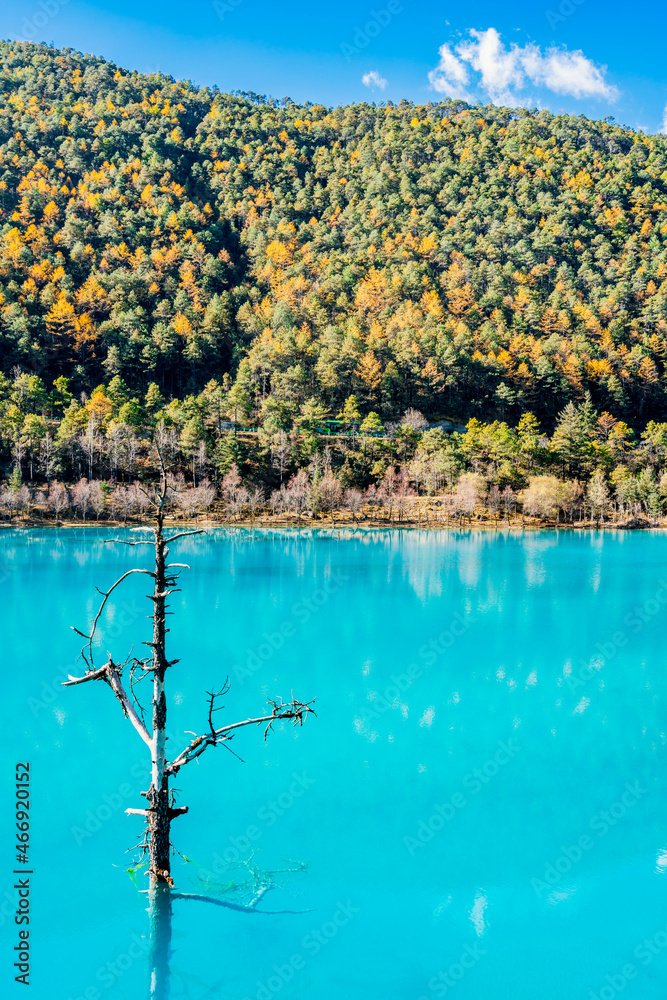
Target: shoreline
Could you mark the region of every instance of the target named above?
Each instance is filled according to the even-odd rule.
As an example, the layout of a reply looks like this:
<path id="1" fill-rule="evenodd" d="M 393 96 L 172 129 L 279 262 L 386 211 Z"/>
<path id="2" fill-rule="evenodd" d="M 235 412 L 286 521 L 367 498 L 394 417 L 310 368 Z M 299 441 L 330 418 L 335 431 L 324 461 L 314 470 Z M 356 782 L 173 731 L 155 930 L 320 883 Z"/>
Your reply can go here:
<path id="1" fill-rule="evenodd" d="M 632 513 L 618 518 L 618 512 L 610 510 L 604 519 L 554 520 L 527 514 L 521 509 L 492 512 L 481 503 L 467 513 L 452 513 L 448 494 L 430 496 L 411 496 L 401 503 L 364 503 L 355 511 L 341 507 L 325 511 L 302 510 L 301 514 L 284 510 L 272 514 L 265 506 L 258 509 L 254 517 L 249 509 L 234 512 L 220 499 L 211 500 L 208 510 L 202 510 L 193 518 L 194 510 L 185 512 L 172 506 L 165 518 L 165 524 L 173 527 L 310 529 L 355 530 L 401 529 L 443 531 L 473 530 L 499 532 L 554 530 L 580 531 L 595 530 L 653 530 L 667 527 L 667 517 L 652 520 L 642 514 Z M 70 516 L 60 520 L 39 501 L 0 523 L 0 528 L 64 528 L 105 527 L 109 530 L 151 527 L 153 522 L 145 513 L 137 513 L 124 519 L 107 518 L 105 509 L 100 508 L 98 517 L 74 518 Z"/>
<path id="2" fill-rule="evenodd" d="M 606 520 L 599 523 L 587 521 L 569 523 L 541 521 L 535 518 L 491 521 L 487 518 L 475 517 L 471 520 L 451 521 L 408 519 L 400 520 L 365 517 L 356 521 L 351 518 L 342 518 L 333 522 L 329 518 L 309 517 L 299 519 L 280 517 L 243 517 L 236 520 L 230 520 L 217 517 L 194 520 L 182 518 L 165 518 L 165 525 L 201 530 L 223 528 L 313 530 L 403 530 L 508 532 L 563 531 L 583 532 L 592 530 L 653 531 L 667 528 L 667 517 L 655 523 L 635 519 L 623 521 Z M 59 529 L 106 528 L 110 530 L 152 528 L 154 523 L 148 518 L 129 521 L 99 520 L 72 520 L 58 521 L 52 518 L 16 518 L 0 523 L 0 529 Z"/>

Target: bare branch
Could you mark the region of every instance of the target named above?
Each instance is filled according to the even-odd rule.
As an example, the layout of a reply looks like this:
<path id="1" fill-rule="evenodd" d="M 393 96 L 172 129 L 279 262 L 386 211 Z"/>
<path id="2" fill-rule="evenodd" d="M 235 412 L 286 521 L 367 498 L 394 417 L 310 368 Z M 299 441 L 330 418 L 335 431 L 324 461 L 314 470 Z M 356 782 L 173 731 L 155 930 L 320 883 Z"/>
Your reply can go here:
<path id="1" fill-rule="evenodd" d="M 145 743 L 152 748 L 153 741 L 144 724 L 137 713 L 122 685 L 120 673 L 118 669 L 112 662 L 110 656 L 108 666 L 109 683 L 120 702 L 124 712 Z"/>
<path id="2" fill-rule="evenodd" d="M 217 706 L 215 704 L 215 699 L 222 697 L 229 691 L 230 687 L 229 677 L 227 677 L 222 689 L 217 692 L 207 692 L 209 699 L 209 712 L 208 716 L 210 732 L 214 737 L 215 733 L 215 729 L 212 716 L 214 712 L 219 711 L 225 707 L 221 705 Z"/>
<path id="3" fill-rule="evenodd" d="M 165 545 L 169 545 L 169 544 L 177 539 L 184 537 L 188 537 L 204 533 L 204 529 L 195 529 L 188 531 L 179 533 L 169 538 L 165 539 Z"/>
<path id="4" fill-rule="evenodd" d="M 209 733 L 196 737 L 172 762 L 167 764 L 166 769 L 167 774 L 175 774 L 183 765 L 188 763 L 200 756 L 208 746 L 215 746 L 233 738 L 233 731 L 245 726 L 266 724 L 264 735 L 264 740 L 276 721 L 293 719 L 293 725 L 302 725 L 305 717 L 309 714 L 315 714 L 312 705 L 315 699 L 307 703 L 301 703 L 294 699 L 289 703 L 268 700 L 273 707 L 272 713 L 261 717 L 249 719 L 216 729 L 212 725 Z"/>
<path id="5" fill-rule="evenodd" d="M 130 692 L 134 703 L 139 711 L 142 721 L 145 725 L 145 716 L 144 709 L 139 700 L 136 688 L 141 681 L 151 672 L 152 668 L 147 667 L 147 659 L 139 660 L 135 658 L 130 670 Z M 136 673 L 139 669 L 143 669 L 141 676 L 137 677 Z"/>
<path id="6" fill-rule="evenodd" d="M 143 722 L 137 713 L 122 685 L 120 668 L 115 665 L 109 655 L 109 659 L 105 666 L 95 671 L 91 671 L 79 678 L 75 678 L 69 675 L 69 681 L 63 682 L 63 686 L 70 686 L 90 680 L 103 680 L 109 684 L 119 701 L 125 715 L 130 721 L 144 742 L 152 749 L 153 742 Z"/>
<path id="7" fill-rule="evenodd" d="M 221 710 L 225 707 L 222 705 L 215 705 L 215 699 L 224 696 L 229 690 L 231 685 L 228 676 L 222 688 L 219 692 L 207 692 L 209 699 L 209 725 L 211 736 L 215 738 L 215 727 L 213 723 L 213 713 Z M 241 762 L 245 762 L 242 757 L 233 750 L 229 744 L 230 738 L 222 741 L 222 745 L 234 756 Z"/>
<path id="8" fill-rule="evenodd" d="M 154 545 L 154 540 L 152 539 L 141 540 L 131 541 L 123 539 L 115 538 L 105 539 L 104 542 L 107 543 L 111 543 L 124 544 L 129 546 L 144 545 Z"/>
<path id="9" fill-rule="evenodd" d="M 80 677 L 75 677 L 71 675 L 68 675 L 68 681 L 62 682 L 62 686 L 71 686 L 93 680 L 102 679 L 106 680 L 107 665 L 94 671 L 90 671 Z M 78 631 L 75 628 L 74 631 Z"/>
<path id="10" fill-rule="evenodd" d="M 87 646 L 90 659 L 89 660 L 84 651 L 86 647 L 85 645 L 80 653 L 87 664 L 93 664 L 93 658 L 92 645 L 99 619 L 105 606 L 106 602 L 111 594 L 128 576 L 136 573 L 149 575 L 154 578 L 156 573 L 146 569 L 132 568 L 125 573 L 105 592 L 99 591 L 103 596 L 102 602 L 95 617 L 90 634 L 91 635 L 85 635 L 76 628 L 72 627 L 75 632 L 88 640 Z"/>

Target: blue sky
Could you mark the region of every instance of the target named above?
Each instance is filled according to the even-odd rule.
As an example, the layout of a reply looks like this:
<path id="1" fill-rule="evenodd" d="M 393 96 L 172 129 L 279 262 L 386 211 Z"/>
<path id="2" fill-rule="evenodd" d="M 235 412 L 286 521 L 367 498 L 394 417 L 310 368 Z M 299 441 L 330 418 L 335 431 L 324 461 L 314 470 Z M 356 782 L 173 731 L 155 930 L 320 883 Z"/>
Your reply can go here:
<path id="1" fill-rule="evenodd" d="M 667 62 L 664 57 L 665 6 L 656 3 L 630 4 L 616 0 L 521 0 L 510 5 L 482 2 L 451 4 L 420 0 L 339 1 L 329 5 L 306 0 L 208 0 L 131 2 L 127 0 L 14 0 L 0 9 L 0 37 L 44 41 L 101 55 L 125 67 L 148 72 L 157 70 L 227 91 L 236 89 L 327 104 L 406 98 L 421 103 L 457 95 L 475 101 L 534 106 L 599 118 L 610 115 L 622 124 L 652 132 L 661 131 L 667 103 Z"/>

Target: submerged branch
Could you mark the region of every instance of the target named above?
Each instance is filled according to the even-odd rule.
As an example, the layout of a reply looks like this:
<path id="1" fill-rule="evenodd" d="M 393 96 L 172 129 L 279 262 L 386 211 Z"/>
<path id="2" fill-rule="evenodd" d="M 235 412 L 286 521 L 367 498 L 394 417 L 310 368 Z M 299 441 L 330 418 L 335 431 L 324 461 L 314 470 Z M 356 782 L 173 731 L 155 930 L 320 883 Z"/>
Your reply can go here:
<path id="1" fill-rule="evenodd" d="M 246 913 L 254 913 L 268 915 L 297 914 L 313 912 L 309 910 L 302 910 L 298 911 L 286 910 L 270 911 L 257 909 L 255 900 L 248 905 L 233 903 L 209 896 L 203 894 L 172 892 L 170 898 L 177 899 L 188 899 L 197 901 L 206 902 L 219 906 Z M 258 894 L 256 901 L 258 902 L 265 893 Z M 267 887 L 265 891 L 266 892 L 271 887 Z"/>

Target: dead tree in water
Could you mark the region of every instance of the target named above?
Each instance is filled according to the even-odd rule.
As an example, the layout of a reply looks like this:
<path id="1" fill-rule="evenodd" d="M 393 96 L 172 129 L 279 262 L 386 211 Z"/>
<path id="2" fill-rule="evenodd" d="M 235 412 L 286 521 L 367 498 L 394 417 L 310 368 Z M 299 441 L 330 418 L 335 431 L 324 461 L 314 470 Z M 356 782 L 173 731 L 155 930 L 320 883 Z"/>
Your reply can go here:
<path id="1" fill-rule="evenodd" d="M 86 640 L 82 653 L 87 669 L 81 677 L 70 676 L 64 686 L 72 686 L 95 680 L 103 681 L 112 689 L 125 715 L 149 750 L 151 759 L 151 780 L 149 789 L 141 794 L 147 799 L 146 808 L 127 808 L 126 813 L 145 817 L 146 825 L 141 847 L 143 856 L 148 853 L 150 936 L 151 1000 L 165 1000 L 169 991 L 169 957 L 171 934 L 171 905 L 174 898 L 187 898 L 205 901 L 247 912 L 263 912 L 255 908 L 271 884 L 260 885 L 249 904 L 245 906 L 206 896 L 173 892 L 174 883 L 171 874 L 171 822 L 188 811 L 188 806 L 175 806 L 170 779 L 210 747 L 229 744 L 238 729 L 248 726 L 263 726 L 265 739 L 276 721 L 292 720 L 293 725 L 301 725 L 308 714 L 313 713 L 312 702 L 273 700 L 268 703 L 270 708 L 256 717 L 218 727 L 213 716 L 222 706 L 217 701 L 229 690 L 227 681 L 219 691 L 208 692 L 208 725 L 170 760 L 167 754 L 167 704 L 165 690 L 165 673 L 179 660 L 168 660 L 166 652 L 166 627 L 167 599 L 177 588 L 179 569 L 190 568 L 184 563 L 167 563 L 169 545 L 178 539 L 202 533 L 201 529 L 178 531 L 164 538 L 164 520 L 174 489 L 165 475 L 160 487 L 150 497 L 154 512 L 153 539 L 137 540 L 111 539 L 107 541 L 131 546 L 152 545 L 155 554 L 154 569 L 136 567 L 122 574 L 107 591 L 99 591 L 102 599 L 88 634 L 73 629 Z M 102 667 L 95 667 L 93 648 L 99 621 L 108 600 L 117 587 L 133 574 L 147 575 L 153 579 L 153 593 L 147 596 L 152 603 L 153 636 L 146 644 L 151 650 L 150 655 L 142 659 L 130 656 L 121 664 L 114 662 L 109 652 L 107 662 Z M 152 725 L 148 728 L 135 693 L 136 685 L 152 675 Z"/>

